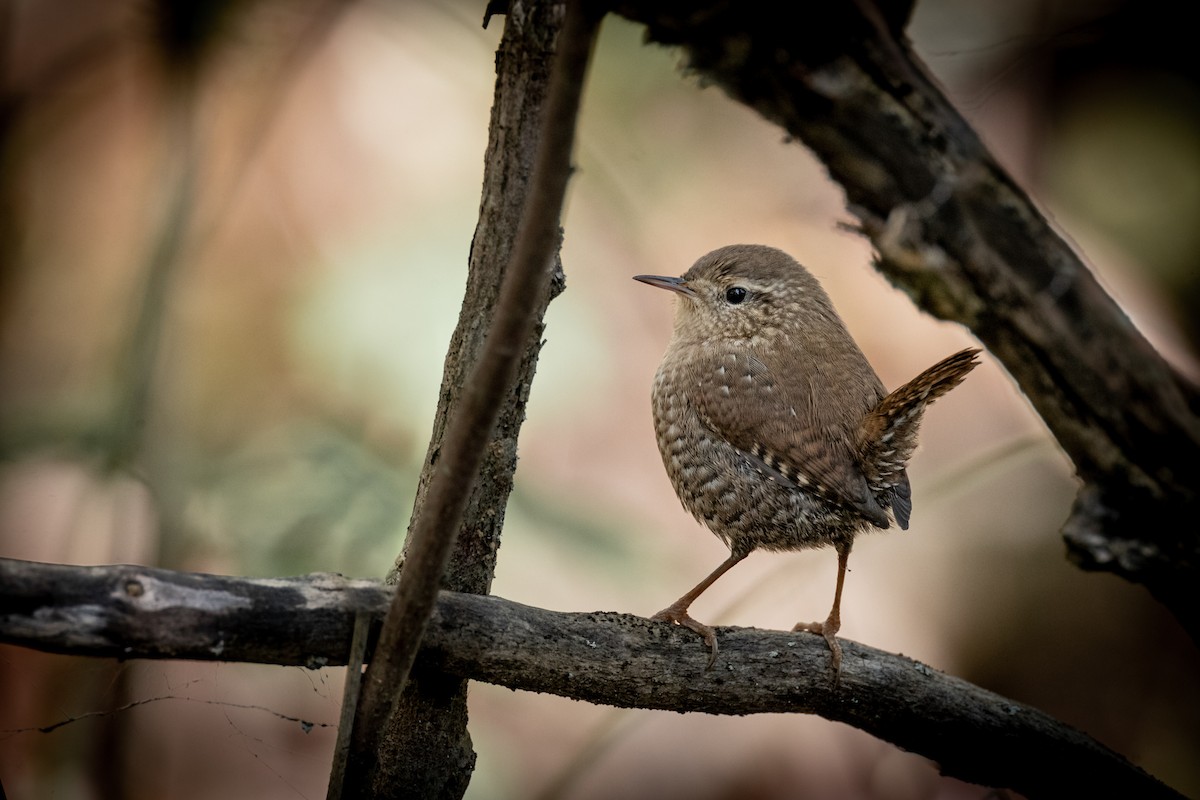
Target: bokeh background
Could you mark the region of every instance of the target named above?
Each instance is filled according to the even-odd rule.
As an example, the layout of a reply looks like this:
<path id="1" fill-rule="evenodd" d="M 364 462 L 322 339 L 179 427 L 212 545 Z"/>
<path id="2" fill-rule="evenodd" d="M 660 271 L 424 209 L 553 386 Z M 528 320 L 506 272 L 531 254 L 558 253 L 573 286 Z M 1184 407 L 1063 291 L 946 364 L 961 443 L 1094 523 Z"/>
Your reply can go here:
<path id="1" fill-rule="evenodd" d="M 80 564 L 126 562 L 232 574 L 287 575 L 318 571 L 382 577 L 401 546 L 461 292 L 479 197 L 500 17 L 481 29 L 482 2 L 262 0 L 208 4 L 7 0 L 0 16 L 0 556 Z M 653 443 L 647 391 L 670 330 L 669 298 L 629 280 L 636 273 L 679 274 L 710 248 L 739 241 L 783 247 L 816 272 L 887 386 L 894 387 L 973 338 L 921 313 L 871 269 L 869 245 L 838 225 L 849 220 L 840 191 L 806 150 L 741 106 L 679 74 L 679 54 L 642 44 L 638 27 L 610 17 L 594 55 L 565 222 L 568 292 L 552 303 L 493 591 L 518 602 L 559 609 L 651 613 L 674 599 L 725 557 L 723 547 L 678 506 Z M 1200 657 L 1172 619 L 1140 588 L 1067 565 L 1057 532 L 1077 487 L 1068 462 L 1005 373 L 990 359 L 930 412 L 911 471 L 916 505 L 911 530 L 859 540 L 843 607 L 844 636 L 907 655 L 1048 712 L 1088 732 L 1186 793 L 1200 795 Z M 917 51 L 1001 160 L 1083 254 L 1142 331 L 1193 379 L 1200 332 L 1200 85 L 1187 31 L 1165 3 L 921 0 L 910 29 Z M 323 797 L 341 695 L 342 671 L 219 664 L 90 661 L 2 647 L 0 651 L 0 777 L 9 797 Z M 617 710 L 473 683 L 470 728 L 480 758 L 469 798 L 983 798 L 987 790 L 941 778 L 928 761 L 823 719 L 779 714 L 737 719 Z M 704 621 L 779 629 L 826 615 L 836 567 L 832 551 L 754 555 L 707 592 L 693 610 Z"/>

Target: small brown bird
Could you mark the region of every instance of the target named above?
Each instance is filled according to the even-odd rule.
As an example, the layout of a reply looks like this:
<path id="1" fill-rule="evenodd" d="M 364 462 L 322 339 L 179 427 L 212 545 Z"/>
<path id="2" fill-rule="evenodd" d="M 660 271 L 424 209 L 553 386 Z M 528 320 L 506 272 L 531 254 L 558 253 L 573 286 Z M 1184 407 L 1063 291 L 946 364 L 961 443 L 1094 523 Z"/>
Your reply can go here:
<path id="1" fill-rule="evenodd" d="M 776 249 L 757 245 L 732 245 L 705 254 L 681 278 L 641 275 L 634 279 L 678 294 L 673 336 L 654 380 L 652 402 L 657 442 L 670 479 L 684 507 L 730 547 L 730 557 L 690 591 L 652 618 L 679 624 L 699 634 L 710 647 L 710 669 L 719 651 L 714 630 L 687 615 L 691 603 L 722 575 L 756 549 L 786 551 L 833 545 L 839 558 L 833 606 L 825 622 L 801 623 L 792 628 L 822 634 L 830 648 L 835 676 L 840 674 L 840 604 L 848 556 L 856 534 L 873 528 L 908 527 L 912 504 L 906 465 L 917 444 L 918 427 L 926 406 L 961 382 L 977 364 L 978 349 L 966 349 L 940 362 L 888 394 L 815 278 L 790 256 Z"/>

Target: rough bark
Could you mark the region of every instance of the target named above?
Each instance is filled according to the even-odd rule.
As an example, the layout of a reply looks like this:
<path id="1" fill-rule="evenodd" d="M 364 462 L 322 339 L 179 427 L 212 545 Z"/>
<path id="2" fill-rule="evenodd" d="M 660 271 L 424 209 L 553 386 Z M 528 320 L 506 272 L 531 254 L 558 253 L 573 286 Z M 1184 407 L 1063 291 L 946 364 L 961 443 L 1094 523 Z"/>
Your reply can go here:
<path id="1" fill-rule="evenodd" d="M 845 190 L 849 207 L 876 248 L 878 268 L 929 313 L 967 325 L 1010 372 L 1071 458 L 1085 486 L 1063 531 L 1071 557 L 1083 568 L 1111 571 L 1146 586 L 1200 641 L 1200 536 L 1176 522 L 1196 518 L 1200 483 L 1200 396 L 1152 348 L 1020 187 L 1007 175 L 928 75 L 892 23 L 903 18 L 904 4 L 885 4 L 886 17 L 869 2 L 789 5 L 733 2 L 630 2 L 615 2 L 617 12 L 646 26 L 649 40 L 684 48 L 690 70 L 755 110 L 810 147 Z"/>
<path id="2" fill-rule="evenodd" d="M 519 3 L 505 16 L 503 36 L 496 55 L 496 83 L 490 122 L 478 223 L 472 239 L 463 305 L 448 348 L 432 433 L 414 504 L 414 521 L 424 506 L 432 476 L 436 470 L 450 417 L 460 402 L 469 375 L 479 358 L 494 312 L 506 266 L 512 254 L 537 153 L 541 115 L 547 95 L 555 41 L 562 24 L 563 4 L 543 1 Z M 487 594 L 491 586 L 506 508 L 517 463 L 517 441 L 542 342 L 544 312 L 550 301 L 565 289 L 565 278 L 556 253 L 547 292 L 539 298 L 535 329 L 528 339 L 518 370 L 517 390 L 502 406 L 476 484 L 471 491 L 444 582 L 449 590 Z M 394 582 L 405 556 L 401 554 L 388 580 Z"/>
<path id="3" fill-rule="evenodd" d="M 943 773 L 985 785 L 1012 788 L 1030 797 L 1094 796 L 1173 797 L 1180 796 L 1084 734 L 1048 716 L 914 661 L 845 640 L 840 683 L 833 683 L 826 643 L 818 636 L 730 627 L 720 628 L 722 651 L 715 670 L 706 670 L 707 650 L 690 632 L 623 613 L 556 613 L 493 597 L 442 592 L 427 630 L 414 678 L 420 688 L 470 679 L 614 706 L 718 714 L 811 713 L 854 726 L 937 762 Z M 358 611 L 381 619 L 394 589 L 381 583 L 321 575 L 282 579 L 251 579 L 181 573 L 142 567 L 73 567 L 0 560 L 0 584 L 7 588 L 0 613 L 0 641 L 57 652 L 98 656 L 237 660 L 310 666 L 344 664 Z M 461 695 L 437 690 L 426 696 L 445 698 L 442 710 L 456 713 Z M 444 762 L 438 739 L 428 739 L 428 757 Z M 460 781 L 470 774 L 460 765 Z"/>
<path id="4" fill-rule="evenodd" d="M 446 367 L 439 412 L 403 557 L 392 575 L 399 589 L 385 618 L 375 654 L 365 673 L 347 759 L 345 793 L 375 797 L 462 797 L 475 761 L 466 727 L 466 683 L 438 673 L 419 672 L 407 683 L 439 583 L 457 590 L 486 593 L 491 583 L 506 502 L 516 464 L 516 441 L 540 343 L 542 316 L 550 299 L 561 287 L 559 218 L 568 179 L 576 116 L 597 16 L 578 2 L 568 5 L 562 31 L 555 36 L 563 7 L 539 3 L 513 5 L 498 58 L 498 76 L 479 225 L 473 242 L 469 286 Z"/>

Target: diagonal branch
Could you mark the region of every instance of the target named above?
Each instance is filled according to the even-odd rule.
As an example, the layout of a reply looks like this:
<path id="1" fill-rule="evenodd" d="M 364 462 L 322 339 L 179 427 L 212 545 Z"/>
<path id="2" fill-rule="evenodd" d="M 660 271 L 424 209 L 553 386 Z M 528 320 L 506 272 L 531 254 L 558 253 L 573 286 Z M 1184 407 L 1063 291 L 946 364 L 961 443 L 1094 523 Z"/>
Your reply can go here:
<path id="1" fill-rule="evenodd" d="M 466 505 L 499 413 L 503 396 L 510 392 L 550 276 L 559 242 L 559 219 L 568 180 L 576 120 L 586 69 L 600 16 L 582 0 L 567 3 L 567 17 L 558 43 L 530 192 L 483 353 L 469 376 L 461 403 L 448 426 L 439 461 L 423 505 L 410 534 L 405 560 L 399 571 L 398 587 L 385 617 L 374 657 L 363 678 L 346 769 L 352 796 L 374 789 L 382 733 L 395 715 L 440 586 Z"/>
<path id="2" fill-rule="evenodd" d="M 846 191 L 849 208 L 877 250 L 877 267 L 931 314 L 967 325 L 1010 372 L 1073 461 L 1086 485 L 1064 530 L 1071 556 L 1084 568 L 1111 571 L 1146 586 L 1200 642 L 1200 535 L 1184 532 L 1174 520 L 1195 518 L 1200 499 L 1200 395 L 1159 356 L 1025 193 L 999 165 L 929 76 L 891 23 L 904 17 L 905 3 L 858 2 L 803 4 L 623 0 L 614 4 L 618 13 L 647 26 L 648 39 L 684 48 L 690 69 L 807 144 Z"/>
<path id="3" fill-rule="evenodd" d="M 718 669 L 706 670 L 706 650 L 689 632 L 626 614 L 553 612 L 493 597 L 442 592 L 424 636 L 421 667 L 509 687 L 617 706 L 719 714 L 810 713 L 845 723 L 936 761 L 943 773 L 979 784 L 1010 787 L 1030 797 L 1103 796 L 1175 798 L 1179 795 L 1084 734 L 1040 712 L 908 659 L 845 640 L 840 686 L 829 681 L 828 651 L 820 637 L 733 627 L 721 628 L 722 656 Z M 127 658 L 181 658 L 326 666 L 346 663 L 356 612 L 380 618 L 393 590 L 378 582 L 319 575 L 280 579 L 252 579 L 195 574 L 132 566 L 75 567 L 0 559 L 0 641 L 54 652 Z"/>
<path id="4" fill-rule="evenodd" d="M 449 423 L 462 403 L 469 385 L 469 376 L 481 358 L 530 191 L 557 39 L 562 27 L 562 6 L 548 0 L 532 0 L 505 14 L 502 36 L 495 57 L 495 82 L 477 223 L 471 242 L 462 307 L 444 359 L 443 375 L 429 442 L 416 493 L 410 525 L 420 520 L 433 476 L 437 473 Z M 448 590 L 485 594 L 490 590 L 517 463 L 517 445 L 543 340 L 544 315 L 551 300 L 563 291 L 565 281 L 559 257 L 555 257 L 545 289 L 537 296 L 536 323 L 525 341 L 514 390 L 503 395 L 498 417 L 479 472 L 479 479 L 473 483 L 442 584 Z M 464 794 L 476 757 L 467 728 L 467 681 L 410 676 L 397 710 L 383 733 L 388 751 L 380 760 L 379 783 L 406 787 L 414 796 L 455 799 Z M 393 583 L 406 556 L 403 551 L 387 581 Z M 356 694 L 348 694 L 346 704 L 354 706 Z"/>

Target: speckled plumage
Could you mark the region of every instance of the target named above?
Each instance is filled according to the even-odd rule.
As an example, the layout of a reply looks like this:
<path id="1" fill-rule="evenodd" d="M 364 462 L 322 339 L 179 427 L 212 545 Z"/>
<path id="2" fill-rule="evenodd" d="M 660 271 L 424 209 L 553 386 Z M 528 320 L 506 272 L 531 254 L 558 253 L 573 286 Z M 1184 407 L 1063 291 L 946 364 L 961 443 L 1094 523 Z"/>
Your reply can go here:
<path id="1" fill-rule="evenodd" d="M 703 256 L 681 279 L 639 275 L 637 279 L 679 294 L 673 337 L 655 378 L 652 399 L 656 436 L 666 469 L 683 505 L 730 547 L 731 557 L 697 587 L 655 617 L 682 624 L 705 637 L 714 659 L 717 651 L 713 630 L 687 616 L 687 607 L 714 580 L 755 549 L 793 550 L 832 545 L 839 554 L 838 590 L 829 620 L 796 627 L 824 634 L 840 666 L 840 650 L 834 638 L 846 559 L 855 535 L 870 528 L 907 527 L 911 510 L 910 486 L 905 467 L 916 444 L 917 431 L 925 406 L 958 384 L 975 365 L 977 350 L 965 350 L 947 358 L 889 395 L 814 277 L 791 257 L 771 247 L 734 244 Z"/>

